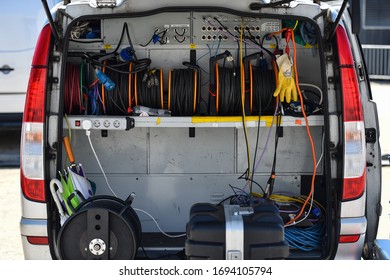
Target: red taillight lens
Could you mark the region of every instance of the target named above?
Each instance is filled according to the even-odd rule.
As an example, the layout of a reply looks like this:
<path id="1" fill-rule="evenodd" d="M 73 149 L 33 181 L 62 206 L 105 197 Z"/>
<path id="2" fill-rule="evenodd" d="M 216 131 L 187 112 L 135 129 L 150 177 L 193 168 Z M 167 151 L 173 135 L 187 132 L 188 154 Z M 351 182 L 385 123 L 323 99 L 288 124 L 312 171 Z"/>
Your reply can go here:
<path id="1" fill-rule="evenodd" d="M 48 56 L 50 47 L 51 39 L 51 30 L 50 25 L 46 25 L 42 30 L 38 38 L 32 62 L 32 67 L 47 66 L 48 64 Z"/>
<path id="2" fill-rule="evenodd" d="M 31 179 L 29 179 L 24 176 L 23 172 L 21 172 L 21 183 L 22 191 L 25 196 L 31 200 L 35 201 L 44 202 L 46 201 L 46 199 L 44 187 L 44 180 L 36 179 L 37 180 Z"/>
<path id="3" fill-rule="evenodd" d="M 25 108 L 23 118 L 21 141 L 21 185 L 22 191 L 25 197 L 31 200 L 41 202 L 45 202 L 44 166 L 44 138 L 45 102 L 47 78 L 47 70 L 51 38 L 51 30 L 48 24 L 43 29 L 38 39 L 34 54 L 28 87 L 26 97 Z"/>
<path id="4" fill-rule="evenodd" d="M 339 59 L 339 66 L 341 79 L 343 106 L 344 140 L 344 179 L 342 201 L 357 199 L 363 194 L 365 189 L 366 161 L 365 131 L 362 104 L 360 94 L 359 87 L 350 45 L 346 32 L 342 26 L 339 26 L 336 31 L 336 36 Z"/>
<path id="5" fill-rule="evenodd" d="M 360 238 L 360 235 L 356 234 L 358 235 L 341 235 L 339 238 L 339 243 L 353 243 L 357 242 Z"/>
<path id="6" fill-rule="evenodd" d="M 47 68 L 31 68 L 30 75 L 27 92 L 26 99 L 24 114 L 23 118 L 23 122 L 39 122 L 44 123 L 44 114 L 45 106 L 44 108 L 45 100 L 46 83 L 47 77 Z"/>
<path id="7" fill-rule="evenodd" d="M 47 245 L 49 244 L 48 239 L 48 237 L 41 237 L 31 236 L 27 236 L 27 239 L 30 244 L 37 245 Z"/>

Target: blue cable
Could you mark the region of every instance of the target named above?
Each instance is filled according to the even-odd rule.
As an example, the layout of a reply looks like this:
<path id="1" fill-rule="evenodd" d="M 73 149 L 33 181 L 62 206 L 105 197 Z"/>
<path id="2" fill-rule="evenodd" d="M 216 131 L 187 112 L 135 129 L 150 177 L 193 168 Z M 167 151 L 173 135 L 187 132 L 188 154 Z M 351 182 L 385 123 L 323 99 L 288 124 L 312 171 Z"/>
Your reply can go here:
<path id="1" fill-rule="evenodd" d="M 305 228 L 301 227 L 289 227 L 285 228 L 285 238 L 288 242 L 291 249 L 298 249 L 304 251 L 311 251 L 322 247 L 322 242 L 324 234 L 324 227 L 323 223 L 318 223 L 310 227 Z"/>

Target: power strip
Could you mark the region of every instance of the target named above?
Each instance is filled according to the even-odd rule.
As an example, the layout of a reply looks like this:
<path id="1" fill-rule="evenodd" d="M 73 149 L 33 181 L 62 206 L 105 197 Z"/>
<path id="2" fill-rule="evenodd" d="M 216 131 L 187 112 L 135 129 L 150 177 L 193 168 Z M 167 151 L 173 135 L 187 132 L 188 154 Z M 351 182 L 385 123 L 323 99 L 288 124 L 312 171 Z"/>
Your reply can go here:
<path id="1" fill-rule="evenodd" d="M 134 127 L 135 122 L 133 118 L 129 117 L 103 116 L 105 117 L 97 116 L 71 116 L 67 118 L 69 123 L 70 129 L 80 129 L 80 130 L 84 129 L 82 126 L 84 120 L 90 121 L 92 123 L 91 130 L 129 130 Z M 64 128 L 69 128 L 66 120 L 64 117 L 64 125 L 63 123 Z"/>

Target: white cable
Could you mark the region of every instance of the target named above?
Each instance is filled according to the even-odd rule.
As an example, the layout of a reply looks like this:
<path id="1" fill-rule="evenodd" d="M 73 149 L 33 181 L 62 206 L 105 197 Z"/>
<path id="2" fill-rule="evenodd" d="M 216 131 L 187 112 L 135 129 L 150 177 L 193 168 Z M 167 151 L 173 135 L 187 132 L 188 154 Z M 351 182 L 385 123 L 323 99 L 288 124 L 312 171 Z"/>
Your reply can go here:
<path id="1" fill-rule="evenodd" d="M 303 86 L 310 87 L 314 88 L 318 90 L 320 94 L 320 98 L 319 105 L 322 105 L 323 101 L 323 93 L 320 87 L 317 86 L 313 84 L 299 83 L 299 86 Z"/>
<path id="2" fill-rule="evenodd" d="M 171 235 L 164 232 L 159 225 L 156 220 L 151 214 L 144 210 L 136 208 L 132 208 L 136 211 L 141 212 L 149 216 L 153 221 L 156 225 L 160 232 L 164 235 L 170 238 L 177 238 L 186 236 L 186 234 L 175 235 Z"/>
<path id="3" fill-rule="evenodd" d="M 90 146 L 98 164 L 101 170 L 106 182 L 108 187 L 115 197 L 118 197 L 111 187 L 109 183 L 105 173 L 103 169 L 99 159 L 96 153 L 91 140 L 90 135 L 90 131 L 88 130 L 86 130 L 86 134 L 88 138 L 90 145 Z M 166 236 L 172 238 L 177 238 L 186 236 L 186 234 L 175 235 L 171 235 L 164 232 L 159 225 L 156 220 L 151 214 L 144 210 L 136 208 L 132 208 L 136 211 L 141 212 L 149 216 L 154 222 L 161 233 Z"/>
<path id="4" fill-rule="evenodd" d="M 86 135 L 89 141 L 90 146 L 98 164 L 100 168 L 105 179 L 107 185 L 110 190 L 113 194 L 114 196 L 118 198 L 117 194 L 114 192 L 109 183 L 105 173 L 103 169 L 99 159 L 93 146 L 90 136 L 90 131 L 88 130 L 86 130 Z"/>

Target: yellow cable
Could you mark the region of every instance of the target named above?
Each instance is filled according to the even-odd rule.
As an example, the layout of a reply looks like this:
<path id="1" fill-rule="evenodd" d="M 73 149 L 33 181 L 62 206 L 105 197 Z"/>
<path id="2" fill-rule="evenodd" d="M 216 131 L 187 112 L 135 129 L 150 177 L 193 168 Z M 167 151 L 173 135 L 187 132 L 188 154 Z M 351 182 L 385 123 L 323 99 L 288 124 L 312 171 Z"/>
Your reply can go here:
<path id="1" fill-rule="evenodd" d="M 297 27 L 299 22 L 297 19 L 294 27 L 293 30 L 294 32 Z"/>
<path id="2" fill-rule="evenodd" d="M 297 202 L 303 205 L 305 203 L 307 196 L 302 195 L 295 197 L 283 196 L 285 195 L 272 194 L 270 197 L 270 199 L 276 202 L 281 202 L 279 203 L 288 202 Z M 318 205 L 322 210 L 326 211 L 325 210 L 324 206 L 317 201 L 315 200 L 312 201 Z M 256 193 L 252 193 L 253 196 L 256 197 L 262 198 L 263 196 L 262 194 Z"/>
<path id="3" fill-rule="evenodd" d="M 240 73 L 241 77 L 240 81 L 241 91 L 242 111 L 243 129 L 245 136 L 246 145 L 247 149 L 247 162 L 248 168 L 247 166 L 248 171 L 247 174 L 248 178 L 251 178 L 251 172 L 250 165 L 251 167 L 250 156 L 250 150 L 246 125 L 245 104 L 244 106 L 245 98 L 245 82 L 243 62 L 243 31 L 244 23 L 241 19 L 240 34 L 239 56 L 240 62 Z M 252 181 L 250 181 L 250 195 L 252 192 Z"/>

